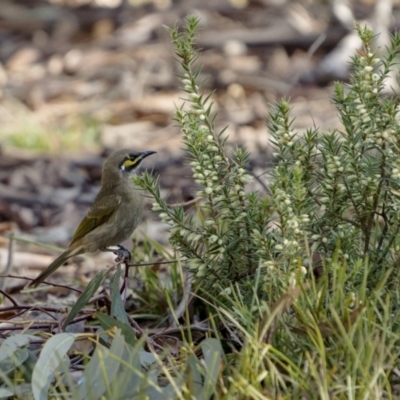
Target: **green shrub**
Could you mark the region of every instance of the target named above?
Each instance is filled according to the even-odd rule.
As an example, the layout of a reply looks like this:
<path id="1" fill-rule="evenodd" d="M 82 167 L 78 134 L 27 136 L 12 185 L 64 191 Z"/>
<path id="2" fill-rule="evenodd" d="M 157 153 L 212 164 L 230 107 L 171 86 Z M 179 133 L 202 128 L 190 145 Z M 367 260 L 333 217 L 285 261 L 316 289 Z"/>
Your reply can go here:
<path id="1" fill-rule="evenodd" d="M 197 81 L 201 69 L 193 67 L 197 57 L 194 45 L 197 23 L 196 18 L 188 18 L 186 29 L 182 34 L 176 28 L 170 31 L 184 74 L 180 76 L 188 99 L 176 112 L 176 120 L 183 132 L 183 142 L 190 158 L 194 180 L 204 187 L 197 194 L 198 202 L 197 214 L 180 206 L 171 209 L 160 196 L 156 180 L 145 173 L 137 182 L 152 193 L 155 200 L 153 209 L 160 212 L 160 218 L 171 225 L 171 243 L 183 256 L 196 284 L 206 293 L 216 296 L 237 284 L 251 297 L 254 279 L 258 270 L 264 282 L 272 286 L 279 296 L 291 284 L 304 281 L 304 276 L 309 276 L 313 255 L 321 259 L 324 269 L 334 256 L 352 272 L 352 278 L 347 284 L 349 290 L 359 286 L 364 276 L 364 269 L 369 265 L 368 287 L 373 288 L 398 261 L 396 255 L 399 249 L 399 223 L 398 219 L 400 172 L 399 147 L 400 129 L 397 117 L 398 97 L 388 98 L 382 92 L 385 81 L 399 51 L 400 35 L 393 36 L 391 50 L 385 58 L 377 59 L 370 48 L 373 37 L 371 30 L 357 26 L 365 50 L 353 58 L 353 72 L 351 84 L 336 83 L 333 99 L 344 129 L 321 133 L 315 127 L 301 136 L 291 128 L 290 105 L 285 99 L 274 107 L 268 122 L 277 161 L 271 173 L 269 197 L 257 192 L 246 192 L 245 187 L 252 177 L 246 170 L 249 155 L 246 149 L 238 148 L 230 154 L 226 151 L 224 132 L 215 130 L 211 96 L 202 93 Z M 398 270 L 391 273 L 391 283 L 387 288 L 398 286 Z M 274 296 L 270 292 L 264 296 L 265 300 L 273 300 Z"/>
<path id="2" fill-rule="evenodd" d="M 246 149 L 239 148 L 230 153 L 225 149 L 226 136 L 215 129 L 211 95 L 203 93 L 198 80 L 200 69 L 194 66 L 198 55 L 194 47 L 198 20 L 189 16 L 184 31 L 169 29 L 184 73 L 180 77 L 188 99 L 176 110 L 176 120 L 182 131 L 184 146 L 188 153 L 194 180 L 203 187 L 199 192 L 196 213 L 181 206 L 170 208 L 160 196 L 157 180 L 146 174 L 137 180 L 154 198 L 153 210 L 160 212 L 160 218 L 170 225 L 172 247 L 183 257 L 185 267 L 201 297 L 207 302 L 218 323 L 228 329 L 230 340 L 241 348 L 225 371 L 225 386 L 221 390 L 239 398 L 262 398 L 261 392 L 275 398 L 379 398 L 393 395 L 393 371 L 399 350 L 398 319 L 399 289 L 399 186 L 400 182 L 398 96 L 386 96 L 382 89 L 399 52 L 400 34 L 394 35 L 387 55 L 378 59 L 371 48 L 374 37 L 370 28 L 356 26 L 365 48 L 352 59 L 353 73 L 349 84 L 335 83 L 333 98 L 343 129 L 322 133 L 315 127 L 300 135 L 292 129 L 289 101 L 283 100 L 275 106 L 268 119 L 276 163 L 270 175 L 269 194 L 246 191 L 246 184 L 252 178 L 246 168 L 249 155 Z"/>

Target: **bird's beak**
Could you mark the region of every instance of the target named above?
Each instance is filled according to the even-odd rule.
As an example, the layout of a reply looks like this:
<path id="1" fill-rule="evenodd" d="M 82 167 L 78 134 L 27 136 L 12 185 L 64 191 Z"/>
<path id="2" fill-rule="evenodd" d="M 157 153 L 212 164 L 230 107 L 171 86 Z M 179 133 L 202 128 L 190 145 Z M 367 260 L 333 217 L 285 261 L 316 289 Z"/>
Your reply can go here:
<path id="1" fill-rule="evenodd" d="M 156 151 L 146 151 L 141 154 L 141 158 L 142 160 L 147 157 L 151 155 L 156 153 Z"/>

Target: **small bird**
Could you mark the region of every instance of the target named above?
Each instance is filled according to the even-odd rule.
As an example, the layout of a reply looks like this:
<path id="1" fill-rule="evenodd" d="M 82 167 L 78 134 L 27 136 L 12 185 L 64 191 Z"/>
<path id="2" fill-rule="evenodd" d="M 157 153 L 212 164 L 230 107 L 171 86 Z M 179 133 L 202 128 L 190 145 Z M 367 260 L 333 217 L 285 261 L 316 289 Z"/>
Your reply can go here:
<path id="1" fill-rule="evenodd" d="M 143 159 L 157 152 L 153 151 L 138 152 L 126 149 L 122 149 L 114 152 L 105 160 L 102 171 L 101 188 L 93 204 L 79 225 L 67 250 L 56 259 L 34 280 L 27 287 L 36 287 L 61 266 L 71 257 L 88 252 L 103 251 L 112 251 L 118 256 L 116 261 L 130 259 L 130 252 L 119 243 L 130 237 L 142 218 L 144 203 L 143 191 L 133 183 L 132 177 L 137 171 Z M 109 246 L 118 246 L 119 250 L 108 249 Z"/>

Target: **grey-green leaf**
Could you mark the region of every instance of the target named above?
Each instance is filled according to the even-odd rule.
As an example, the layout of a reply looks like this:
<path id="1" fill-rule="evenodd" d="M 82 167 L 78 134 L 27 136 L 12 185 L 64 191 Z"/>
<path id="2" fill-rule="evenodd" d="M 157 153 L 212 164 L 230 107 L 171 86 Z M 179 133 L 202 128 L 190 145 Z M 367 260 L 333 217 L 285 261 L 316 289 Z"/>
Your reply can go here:
<path id="1" fill-rule="evenodd" d="M 111 316 L 115 317 L 118 320 L 126 324 L 129 324 L 124 305 L 122 301 L 119 287 L 119 283 L 121 275 L 121 265 L 118 265 L 116 272 L 111 278 L 110 282 L 111 300 Z"/>
<path id="2" fill-rule="evenodd" d="M 94 353 L 84 372 L 83 381 L 80 385 L 78 393 L 76 397 L 77 400 L 98 399 L 105 393 L 109 391 L 112 383 L 118 371 L 121 361 L 124 349 L 125 341 L 120 331 L 117 331 L 110 349 L 98 344 Z"/>
<path id="3" fill-rule="evenodd" d="M 95 294 L 97 290 L 100 286 L 108 273 L 108 270 L 104 270 L 98 272 L 95 276 L 89 283 L 82 294 L 81 294 L 72 308 L 65 321 L 63 325 L 63 330 L 68 326 L 69 322 L 73 320 L 80 310 L 84 308 L 91 297 Z"/>
<path id="4" fill-rule="evenodd" d="M 101 326 L 105 331 L 113 327 L 120 329 L 125 338 L 125 341 L 132 346 L 136 345 L 137 341 L 135 333 L 133 329 L 130 325 L 117 320 L 103 313 L 98 312 L 95 315 L 99 322 Z"/>
<path id="5" fill-rule="evenodd" d="M 7 374 L 17 368 L 21 365 L 28 359 L 29 355 L 29 351 L 26 349 L 19 349 L 13 353 L 12 356 L 0 362 L 0 369 L 3 373 Z"/>
<path id="6" fill-rule="evenodd" d="M 57 369 L 75 340 L 76 335 L 69 333 L 61 333 L 54 336 L 47 341 L 41 352 L 37 363 L 34 368 L 32 376 L 32 390 L 35 400 L 48 400 L 48 391 L 54 375 L 54 373 Z"/>
<path id="7" fill-rule="evenodd" d="M 201 398 L 203 400 L 208 400 L 212 395 L 215 391 L 215 387 L 217 382 L 219 369 L 220 369 L 221 359 L 223 352 L 222 346 L 218 340 L 214 338 L 206 338 L 200 345 L 203 353 L 204 359 L 207 369 L 204 379 L 204 386 Z"/>
<path id="8" fill-rule="evenodd" d="M 122 358 L 123 362 L 119 366 L 118 372 L 110 387 L 110 398 L 117 400 L 130 399 L 134 399 L 136 394 L 140 393 L 141 387 L 142 372 L 138 348 L 135 348 L 125 343 Z"/>
<path id="9" fill-rule="evenodd" d="M 30 340 L 36 340 L 37 338 L 31 335 L 16 334 L 8 337 L 2 343 L 0 347 L 0 362 L 6 359 L 11 357 L 13 353 L 17 351 L 20 348 L 25 346 L 29 344 Z"/>
<path id="10" fill-rule="evenodd" d="M 14 394 L 14 392 L 9 390 L 9 389 L 4 388 L 0 388 L 0 399 L 6 399 L 13 396 Z"/>
<path id="11" fill-rule="evenodd" d="M 188 356 L 188 367 L 189 365 L 188 374 L 189 372 L 188 381 L 188 388 L 190 392 L 195 398 L 197 400 L 202 398 L 203 387 L 202 383 L 202 379 L 200 371 L 200 364 L 199 360 L 192 354 Z"/>
<path id="12" fill-rule="evenodd" d="M 141 365 L 146 368 L 148 368 L 157 361 L 154 355 L 150 352 L 144 351 L 140 351 L 139 353 L 140 355 Z"/>

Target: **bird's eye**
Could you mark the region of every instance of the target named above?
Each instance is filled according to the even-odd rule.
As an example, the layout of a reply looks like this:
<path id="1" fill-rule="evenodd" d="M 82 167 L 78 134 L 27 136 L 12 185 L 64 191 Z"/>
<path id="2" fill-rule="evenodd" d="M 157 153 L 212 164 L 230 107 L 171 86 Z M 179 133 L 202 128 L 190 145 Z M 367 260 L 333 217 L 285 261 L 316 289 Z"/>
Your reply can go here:
<path id="1" fill-rule="evenodd" d="M 125 170 L 129 170 L 133 168 L 138 162 L 139 161 L 139 157 L 134 157 L 136 158 L 130 159 L 130 158 L 125 160 L 122 165 L 121 168 L 121 169 L 125 171 Z"/>

